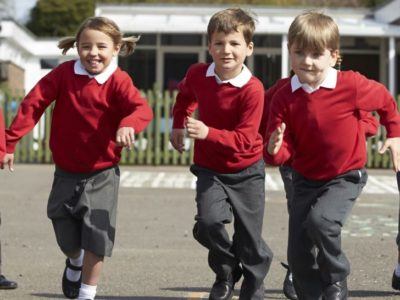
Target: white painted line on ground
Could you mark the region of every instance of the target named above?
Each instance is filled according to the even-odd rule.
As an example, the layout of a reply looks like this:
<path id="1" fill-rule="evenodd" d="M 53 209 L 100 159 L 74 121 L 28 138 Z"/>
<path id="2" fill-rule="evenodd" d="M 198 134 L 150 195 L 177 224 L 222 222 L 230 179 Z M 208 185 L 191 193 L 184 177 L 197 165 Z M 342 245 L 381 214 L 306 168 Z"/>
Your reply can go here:
<path id="1" fill-rule="evenodd" d="M 121 187 L 132 188 L 132 187 L 145 188 L 167 188 L 190 189 L 196 189 L 196 177 L 189 172 L 162 172 L 140 171 L 136 172 L 128 171 L 123 171 L 121 175 Z M 362 193 L 363 194 L 398 194 L 396 182 L 394 176 L 383 175 L 376 175 L 374 176 L 370 175 L 367 184 Z M 266 173 L 265 187 L 267 194 L 271 191 L 283 191 L 284 187 L 279 173 Z M 358 204 L 362 206 L 375 205 L 377 207 L 382 207 L 385 205 L 375 204 Z"/>

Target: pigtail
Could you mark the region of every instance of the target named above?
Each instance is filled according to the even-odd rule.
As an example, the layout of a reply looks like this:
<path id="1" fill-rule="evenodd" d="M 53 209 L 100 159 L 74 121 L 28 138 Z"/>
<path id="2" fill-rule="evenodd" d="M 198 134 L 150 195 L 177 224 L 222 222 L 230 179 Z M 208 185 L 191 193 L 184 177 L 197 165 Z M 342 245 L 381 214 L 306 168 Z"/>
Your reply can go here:
<path id="1" fill-rule="evenodd" d="M 131 54 L 134 52 L 136 45 L 137 41 L 139 41 L 140 37 L 141 36 L 129 36 L 131 37 L 126 37 L 122 38 L 121 45 L 120 55 L 122 56 L 126 56 Z"/>
<path id="2" fill-rule="evenodd" d="M 69 49 L 73 48 L 74 47 L 76 42 L 76 38 L 74 37 L 66 37 L 62 39 L 61 39 L 58 44 L 58 48 L 62 49 L 62 54 L 65 55 Z"/>

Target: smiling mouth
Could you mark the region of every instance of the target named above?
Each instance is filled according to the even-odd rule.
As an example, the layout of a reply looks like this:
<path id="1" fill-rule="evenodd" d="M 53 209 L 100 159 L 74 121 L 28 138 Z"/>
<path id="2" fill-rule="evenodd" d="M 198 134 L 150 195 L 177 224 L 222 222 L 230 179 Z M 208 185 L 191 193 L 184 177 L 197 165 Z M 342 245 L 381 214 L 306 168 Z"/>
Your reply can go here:
<path id="1" fill-rule="evenodd" d="M 90 61 L 88 61 L 88 63 L 91 67 L 95 67 L 99 65 L 100 65 L 101 61 L 97 61 L 96 59 L 96 61 L 92 60 Z"/>

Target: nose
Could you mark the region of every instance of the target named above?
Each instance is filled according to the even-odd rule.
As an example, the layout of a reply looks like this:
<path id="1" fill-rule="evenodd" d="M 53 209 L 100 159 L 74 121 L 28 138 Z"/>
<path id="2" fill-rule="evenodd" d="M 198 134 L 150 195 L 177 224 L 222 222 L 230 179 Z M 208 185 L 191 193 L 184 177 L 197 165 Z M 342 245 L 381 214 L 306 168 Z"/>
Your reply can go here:
<path id="1" fill-rule="evenodd" d="M 91 47 L 89 53 L 91 56 L 96 56 L 98 53 L 98 48 L 96 47 Z"/>
<path id="2" fill-rule="evenodd" d="M 305 55 L 303 59 L 303 63 L 307 65 L 311 65 L 313 60 L 312 59 L 311 55 Z"/>
<path id="3" fill-rule="evenodd" d="M 223 53 L 230 53 L 230 46 L 227 42 L 227 44 L 224 44 L 222 48 Z"/>

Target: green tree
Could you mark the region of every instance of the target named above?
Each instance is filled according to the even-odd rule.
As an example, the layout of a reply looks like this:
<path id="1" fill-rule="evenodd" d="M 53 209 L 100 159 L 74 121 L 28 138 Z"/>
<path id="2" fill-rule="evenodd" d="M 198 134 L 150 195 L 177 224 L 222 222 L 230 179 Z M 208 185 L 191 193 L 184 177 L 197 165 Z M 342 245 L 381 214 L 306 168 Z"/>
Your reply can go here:
<path id="1" fill-rule="evenodd" d="M 90 16 L 93 16 L 95 4 L 94 0 L 39 0 L 34 8 L 32 9 L 30 21 L 26 24 L 27 28 L 37 35 L 47 37 L 53 36 L 58 37 L 73 35 L 83 20 Z"/>

